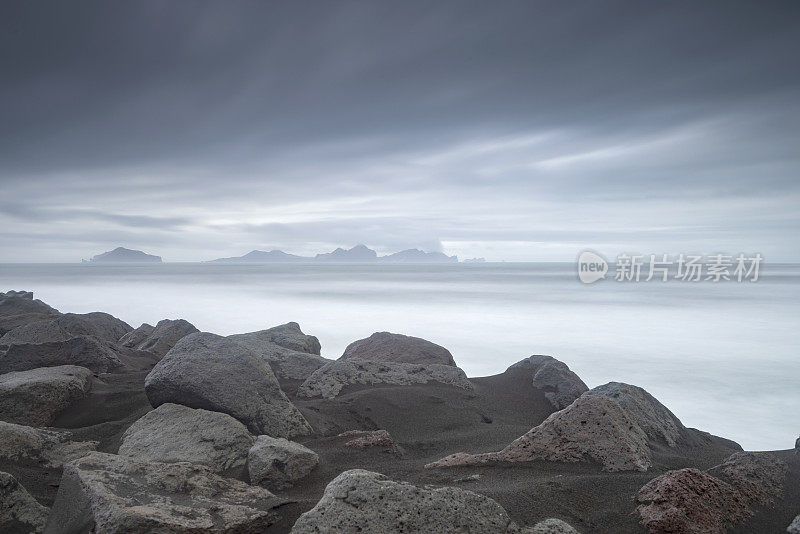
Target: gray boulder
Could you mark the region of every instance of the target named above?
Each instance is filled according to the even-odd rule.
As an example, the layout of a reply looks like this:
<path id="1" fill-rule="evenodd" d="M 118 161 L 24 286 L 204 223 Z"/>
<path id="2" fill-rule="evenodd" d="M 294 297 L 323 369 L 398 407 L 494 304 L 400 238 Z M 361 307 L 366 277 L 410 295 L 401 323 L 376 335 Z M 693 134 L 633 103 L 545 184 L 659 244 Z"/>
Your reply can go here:
<path id="1" fill-rule="evenodd" d="M 281 389 L 274 374 L 266 361 L 236 342 L 214 334 L 206 333 L 194 333 L 181 339 L 156 365 L 145 379 L 145 392 L 154 408 L 167 402 L 229 414 L 245 424 L 251 432 L 279 437 L 289 437 L 310 434 L 311 427 L 299 411 L 288 399 Z"/>
<path id="2" fill-rule="evenodd" d="M 42 343 L 64 341 L 77 336 L 90 336 L 108 342 L 115 343 L 132 329 L 128 324 L 108 314 L 100 312 L 93 312 L 85 314 L 64 314 L 54 318 L 30 323 L 7 332 L 0 339 L 0 345 L 9 345 L 23 343 Z"/>
<path id="3" fill-rule="evenodd" d="M 37 502 L 19 482 L 12 475 L 0 471 L 0 532 L 7 534 L 22 534 L 39 533 L 43 530 L 49 510 Z"/>
<path id="4" fill-rule="evenodd" d="M 143 323 L 142 325 L 127 333 L 119 339 L 119 344 L 125 347 L 132 348 L 136 348 L 150 336 L 155 328 L 151 324 Z"/>
<path id="5" fill-rule="evenodd" d="M 301 397 L 312 398 L 317 397 L 334 398 L 347 386 L 358 384 L 373 385 L 381 384 L 396 385 L 422 384 L 432 382 L 437 382 L 468 390 L 475 388 L 460 368 L 449 365 L 431 364 L 422 364 L 353 360 L 340 360 L 329 363 L 317 370 L 302 383 L 296 394 Z"/>
<path id="6" fill-rule="evenodd" d="M 125 366 L 116 353 L 107 345 L 92 337 L 78 336 L 64 341 L 57 341 L 42 343 L 27 343 L 10 345 L 5 354 L 0 356 L 0 373 L 31 370 L 42 367 L 51 367 L 65 365 L 75 365 L 87 368 L 96 373 L 108 373 L 119 369 Z"/>
<path id="7" fill-rule="evenodd" d="M 788 469 L 788 464 L 770 452 L 737 452 L 725 459 L 723 463 L 708 470 L 708 472 L 726 481 L 739 490 L 748 503 L 755 503 L 765 506 L 773 504 L 782 495 Z"/>
<path id="8" fill-rule="evenodd" d="M 158 322 L 156 326 L 150 334 L 140 343 L 135 347 L 139 350 L 148 351 L 160 356 L 164 356 L 179 340 L 188 335 L 200 331 L 194 325 L 183 319 L 171 320 L 165 319 Z"/>
<path id="9" fill-rule="evenodd" d="M 22 291 L 9 291 L 5 293 L 0 292 L 0 336 L 11 330 L 30 323 L 52 318 L 61 315 L 58 311 L 41 301 L 33 299 L 33 293 Z"/>
<path id="10" fill-rule="evenodd" d="M 205 465 L 218 474 L 245 467 L 249 450 L 255 440 L 243 424 L 229 415 L 222 413 L 190 408 L 175 404 L 167 403 L 161 405 L 138 420 L 125 431 L 118 454 L 140 460 L 170 463 L 185 462 Z"/>
<path id="11" fill-rule="evenodd" d="M 49 426 L 60 413 L 77 401 L 84 398 L 91 387 L 91 370 L 81 367 L 68 365 L 55 367 L 39 368 L 27 371 L 13 372 L 0 375 L 0 420 L 30 426 Z"/>
<path id="12" fill-rule="evenodd" d="M 584 395 L 568 407 L 552 414 L 543 422 L 499 452 L 478 454 L 457 453 L 424 466 L 428 468 L 448 467 L 503 462 L 513 463 L 540 460 L 567 462 L 583 462 L 589 459 L 601 464 L 605 471 L 646 471 L 651 464 L 651 456 L 646 434 L 630 419 L 620 405 L 608 397 L 597 395 L 588 396 Z"/>
<path id="13" fill-rule="evenodd" d="M 300 516 L 292 529 L 292 534 L 376 532 L 435 532 L 442 534 L 473 532 L 478 533 L 516 533 L 520 530 L 504 509 L 492 499 L 466 490 L 450 487 L 438 488 L 420 487 L 404 482 L 395 482 L 380 474 L 364 470 L 357 469 L 345 471 L 328 484 L 321 499 L 314 508 Z"/>
<path id="14" fill-rule="evenodd" d="M 532 527 L 522 530 L 526 534 L 579 534 L 577 530 L 566 522 L 556 518 L 550 518 L 539 522 Z"/>
<path id="15" fill-rule="evenodd" d="M 350 343 L 339 360 L 364 360 L 384 362 L 410 363 L 415 364 L 433 364 L 455 366 L 454 360 L 450 352 L 442 346 L 420 338 L 386 332 L 376 332 L 369 337 Z"/>
<path id="16" fill-rule="evenodd" d="M 101 453 L 93 453 L 65 465 L 59 489 L 44 531 L 48 533 L 79 532 L 125 533 L 139 532 L 189 534 L 204 532 L 249 533 L 263 532 L 279 519 L 275 509 L 284 502 L 265 489 L 249 485 L 237 480 L 220 477 L 204 466 L 187 463 L 163 463 L 138 461 L 127 457 Z"/>
<path id="17" fill-rule="evenodd" d="M 67 431 L 55 431 L 14 424 L 0 421 L 0 460 L 20 465 L 32 465 L 58 468 L 65 462 L 81 457 L 97 449 L 98 443 L 93 441 L 83 442 L 72 441 L 72 434 Z"/>
<path id="18" fill-rule="evenodd" d="M 304 335 L 297 323 L 291 322 L 286 324 L 265 330 L 228 336 L 228 338 L 237 342 L 268 361 L 275 374 L 281 379 L 305 380 L 315 371 L 331 361 L 319 356 L 320 346 L 317 337 Z"/>
<path id="19" fill-rule="evenodd" d="M 276 491 L 292 486 L 295 482 L 307 476 L 319 464 L 319 457 L 315 452 L 298 443 L 281 438 L 274 438 L 263 435 L 258 437 L 253 447 L 249 450 L 247 464 L 251 483 L 264 485 L 271 490 Z"/>
<path id="20" fill-rule="evenodd" d="M 556 409 L 560 410 L 568 406 L 576 399 L 589 389 L 586 384 L 562 362 L 550 356 L 542 355 L 533 355 L 509 367 L 506 372 L 525 371 L 531 373 L 533 386 L 544 391 L 546 397 Z"/>
<path id="21" fill-rule="evenodd" d="M 800 534 L 800 514 L 798 514 L 787 528 L 786 530 L 788 534 Z"/>
<path id="22" fill-rule="evenodd" d="M 592 389 L 585 395 L 602 395 L 613 399 L 618 402 L 630 419 L 646 433 L 649 439 L 664 442 L 673 448 L 686 430 L 684 426 L 676 416 L 655 398 L 642 388 L 627 384 L 616 382 L 611 382 Z"/>

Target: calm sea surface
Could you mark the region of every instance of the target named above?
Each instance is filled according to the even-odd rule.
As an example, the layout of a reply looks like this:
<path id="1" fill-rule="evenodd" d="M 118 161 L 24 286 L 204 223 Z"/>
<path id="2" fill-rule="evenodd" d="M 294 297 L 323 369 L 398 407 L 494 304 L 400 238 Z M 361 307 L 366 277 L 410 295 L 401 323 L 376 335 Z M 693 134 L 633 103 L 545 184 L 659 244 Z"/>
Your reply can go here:
<path id="1" fill-rule="evenodd" d="M 185 318 L 202 330 L 224 335 L 261 329 L 290 321 L 298 321 L 305 332 L 319 337 L 324 357 L 337 358 L 349 342 L 383 330 L 423 337 L 447 347 L 469 376 L 491 375 L 530 354 L 550 354 L 564 361 L 591 387 L 613 380 L 641 385 L 669 407 L 685 424 L 736 440 L 748 450 L 791 448 L 800 431 L 800 265 L 765 265 L 758 283 L 667 282 L 621 283 L 609 280 L 586 286 L 577 280 L 574 264 L 340 265 L 228 265 L 176 263 L 158 265 L 0 264 L 0 290 L 24 289 L 63 312 L 107 311 L 135 326 L 165 318 Z"/>

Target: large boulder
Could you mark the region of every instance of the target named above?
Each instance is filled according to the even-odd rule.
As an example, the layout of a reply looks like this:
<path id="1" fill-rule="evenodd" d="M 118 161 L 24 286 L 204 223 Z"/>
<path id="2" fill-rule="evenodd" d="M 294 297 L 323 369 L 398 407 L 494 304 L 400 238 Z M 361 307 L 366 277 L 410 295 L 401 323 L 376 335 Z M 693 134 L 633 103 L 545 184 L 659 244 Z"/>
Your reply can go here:
<path id="1" fill-rule="evenodd" d="M 552 414 L 543 422 L 499 452 L 478 454 L 457 453 L 427 465 L 426 468 L 448 467 L 503 462 L 523 462 L 535 460 L 543 460 L 565 462 L 581 462 L 590 459 L 600 464 L 605 471 L 646 471 L 651 464 L 651 457 L 646 435 L 627 415 L 617 402 L 604 396 L 595 395 L 581 397 L 568 407 Z"/>
<path id="2" fill-rule="evenodd" d="M 151 325 L 147 323 L 143 323 L 142 325 L 122 336 L 118 341 L 120 345 L 130 348 L 136 348 L 146 340 L 151 335 L 155 328 Z"/>
<path id="3" fill-rule="evenodd" d="M 455 366 L 455 362 L 450 352 L 442 346 L 420 338 L 386 332 L 376 332 L 367 338 L 356 341 L 347 346 L 340 360 L 364 360 L 384 362 L 393 362 L 419 364 L 433 364 Z"/>
<path id="4" fill-rule="evenodd" d="M 686 430 L 684 426 L 676 416 L 655 398 L 642 388 L 624 383 L 612 382 L 591 389 L 585 395 L 602 395 L 613 399 L 618 402 L 631 420 L 646 433 L 650 440 L 661 441 L 673 447 L 681 440 L 683 434 Z"/>
<path id="5" fill-rule="evenodd" d="M 0 355 L 0 373 L 5 373 L 13 371 L 24 371 L 44 367 L 51 367 L 65 365 L 75 365 L 87 368 L 96 373 L 105 373 L 117 370 L 124 366 L 117 353 L 106 344 L 92 337 L 78 336 L 64 341 L 57 341 L 42 343 L 27 343 L 10 345 L 4 355 Z"/>
<path id="6" fill-rule="evenodd" d="M 652 534 L 680 533 L 685 534 L 725 534 L 729 526 L 749 517 L 752 513 L 748 508 L 746 500 L 736 488 L 698 469 L 688 468 L 665 473 L 649 482 L 638 491 L 637 500 L 640 504 L 637 508 L 643 526 Z"/>
<path id="7" fill-rule="evenodd" d="M 158 322 L 151 332 L 135 346 L 130 345 L 134 338 L 139 338 L 149 325 L 141 325 L 135 332 L 139 333 L 130 337 L 124 345 L 144 351 L 148 351 L 160 356 L 164 356 L 179 340 L 188 335 L 199 331 L 194 325 L 183 319 L 171 320 L 165 319 Z M 119 342 L 123 342 L 124 336 Z"/>
<path id="8" fill-rule="evenodd" d="M 107 342 L 115 343 L 132 329 L 128 324 L 108 314 L 100 312 L 94 312 L 85 314 L 77 314 L 67 313 L 54 318 L 30 323 L 7 332 L 0 339 L 0 345 L 9 345 L 23 343 L 42 343 L 64 341 L 77 336 L 91 336 Z"/>
<path id="9" fill-rule="evenodd" d="M 468 390 L 475 388 L 460 368 L 450 365 L 401 363 L 395 362 L 363 361 L 355 359 L 333 361 L 320 368 L 304 381 L 296 394 L 301 397 L 312 398 L 317 397 L 334 398 L 347 386 L 359 384 L 370 385 L 384 384 L 391 385 L 405 385 L 437 382 Z"/>
<path id="10" fill-rule="evenodd" d="M 98 442 L 90 441 L 86 442 L 72 441 L 72 434 L 67 431 L 48 430 L 4 422 L 0 421 L 0 461 L 12 463 L 19 466 L 30 465 L 58 468 L 65 462 L 81 457 L 97 449 Z"/>
<path id="11" fill-rule="evenodd" d="M 319 457 L 315 452 L 298 443 L 281 438 L 273 438 L 269 436 L 263 435 L 258 437 L 255 443 L 249 451 L 247 463 L 251 483 L 264 485 L 271 490 L 276 491 L 292 486 L 295 482 L 307 476 L 319 463 Z"/>
<path id="12" fill-rule="evenodd" d="M 192 408 L 170 403 L 166 403 L 151 411 L 138 420 L 125 431 L 118 454 L 139 460 L 171 463 L 180 462 L 188 462 L 205 465 L 218 473 L 227 473 L 245 466 L 249 450 L 255 440 L 243 424 L 227 414 Z"/>
<path id="13" fill-rule="evenodd" d="M 37 502 L 19 482 L 12 475 L 0 471 L 0 532 L 7 534 L 22 534 L 39 533 L 43 530 L 49 510 Z"/>
<path id="14" fill-rule="evenodd" d="M 241 344 L 256 354 L 268 361 L 275 374 L 281 379 L 305 380 L 315 371 L 331 361 L 319 356 L 320 348 L 319 342 L 316 337 L 303 334 L 298 324 L 294 322 L 264 330 L 228 336 L 228 338 Z"/>
<path id="15" fill-rule="evenodd" d="M 11 330 L 30 323 L 52 318 L 61 315 L 58 311 L 41 301 L 33 299 L 33 293 L 24 291 L 9 291 L 4 293 L 0 292 L 0 336 Z"/>
<path id="16" fill-rule="evenodd" d="M 40 368 L 27 371 L 13 372 L 0 375 L 0 420 L 15 423 L 32 426 L 49 426 L 59 414 L 75 402 L 85 397 L 91 387 L 91 371 L 83 367 L 66 365 L 64 366 Z"/>
<path id="17" fill-rule="evenodd" d="M 216 475 L 208 467 L 187 463 L 172 463 L 145 462 L 122 456 L 100 453 L 93 453 L 65 465 L 57 495 L 45 528 L 45 533 L 82 532 L 123 533 L 134 532 L 151 532 L 185 534 L 205 532 L 248 533 L 262 532 L 279 519 L 275 509 L 284 502 L 265 489 Z"/>
<path id="18" fill-rule="evenodd" d="M 533 355 L 509 367 L 505 372 L 527 372 L 531 374 L 533 386 L 544 391 L 545 396 L 558 411 L 568 406 L 576 399 L 589 389 L 586 384 L 562 362 L 550 356 L 542 355 Z"/>
<path id="19" fill-rule="evenodd" d="M 760 505 L 769 505 L 782 495 L 788 469 L 787 463 L 768 452 L 737 452 L 728 457 L 723 463 L 709 470 L 709 473 L 728 482 L 740 491 L 748 503 L 756 503 Z"/>
<path id="20" fill-rule="evenodd" d="M 300 516 L 292 529 L 293 534 L 312 534 L 335 532 L 436 532 L 440 534 L 483 533 L 516 533 L 520 530 L 504 509 L 492 499 L 466 490 L 450 487 L 438 488 L 420 487 L 404 482 L 395 482 L 380 474 L 364 470 L 357 469 L 344 472 L 328 484 L 321 499 L 314 508 Z"/>
<path id="21" fill-rule="evenodd" d="M 236 342 L 214 334 L 206 333 L 194 333 L 181 339 L 149 373 L 145 381 L 145 391 L 152 405 L 157 407 L 165 403 L 172 403 L 229 414 L 245 424 L 251 432 L 279 437 L 290 437 L 309 434 L 311 430 L 310 425 L 282 391 L 274 374 L 266 361 Z"/>

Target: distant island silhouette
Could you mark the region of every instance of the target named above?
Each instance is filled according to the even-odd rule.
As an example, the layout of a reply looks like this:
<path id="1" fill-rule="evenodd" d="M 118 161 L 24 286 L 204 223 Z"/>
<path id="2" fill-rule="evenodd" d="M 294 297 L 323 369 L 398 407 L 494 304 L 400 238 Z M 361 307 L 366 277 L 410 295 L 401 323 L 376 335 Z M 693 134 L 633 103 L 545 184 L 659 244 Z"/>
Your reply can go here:
<path id="1" fill-rule="evenodd" d="M 122 247 L 117 247 L 116 249 L 100 254 L 94 256 L 89 260 L 81 260 L 85 263 L 162 263 L 162 258 L 159 256 L 148 254 L 142 251 L 129 249 Z"/>

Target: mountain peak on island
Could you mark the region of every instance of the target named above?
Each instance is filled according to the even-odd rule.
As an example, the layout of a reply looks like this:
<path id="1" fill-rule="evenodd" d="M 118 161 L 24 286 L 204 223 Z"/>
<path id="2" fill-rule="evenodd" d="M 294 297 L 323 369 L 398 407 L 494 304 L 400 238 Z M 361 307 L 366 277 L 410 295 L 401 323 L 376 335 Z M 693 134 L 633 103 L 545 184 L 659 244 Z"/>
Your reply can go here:
<path id="1" fill-rule="evenodd" d="M 405 250 L 384 256 L 378 258 L 382 261 L 404 263 L 444 263 L 449 262 L 458 263 L 458 256 L 448 256 L 441 252 L 426 252 L 422 250 L 414 248 Z"/>
<path id="2" fill-rule="evenodd" d="M 339 247 L 328 253 L 317 254 L 313 257 L 293 255 L 276 249 L 268 251 L 254 250 L 242 256 L 220 258 L 208 261 L 211 263 L 277 263 L 310 262 L 371 263 L 375 262 L 394 263 L 458 263 L 458 256 L 448 256 L 441 252 L 426 252 L 418 248 L 409 249 L 379 257 L 377 252 L 363 244 L 359 244 L 349 249 Z"/>
<path id="3" fill-rule="evenodd" d="M 348 250 L 341 248 L 336 248 L 333 252 L 315 255 L 315 260 L 320 261 L 362 262 L 369 261 L 374 261 L 378 259 L 376 251 L 369 248 L 362 244 L 359 244 Z"/>
<path id="4" fill-rule="evenodd" d="M 159 256 L 151 255 L 139 250 L 134 250 L 121 247 L 117 248 L 92 257 L 88 262 L 109 263 L 161 263 L 163 259 Z"/>
<path id="5" fill-rule="evenodd" d="M 309 261 L 309 258 L 304 257 L 291 254 L 278 250 L 262 251 L 264 250 L 254 250 L 240 257 L 230 257 L 211 260 L 211 263 L 272 263 L 295 262 Z"/>

